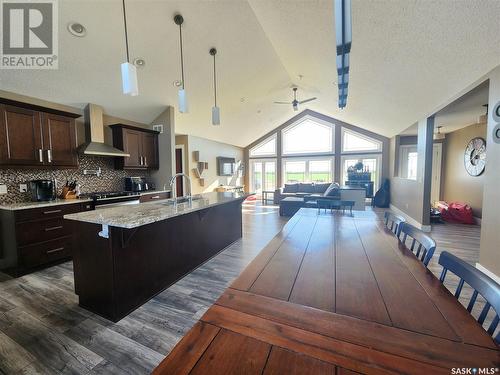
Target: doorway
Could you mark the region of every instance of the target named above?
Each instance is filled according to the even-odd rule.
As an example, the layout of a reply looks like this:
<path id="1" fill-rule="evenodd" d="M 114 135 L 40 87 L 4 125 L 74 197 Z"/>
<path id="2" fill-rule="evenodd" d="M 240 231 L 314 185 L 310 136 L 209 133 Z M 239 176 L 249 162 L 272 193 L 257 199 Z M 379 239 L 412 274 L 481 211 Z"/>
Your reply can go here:
<path id="1" fill-rule="evenodd" d="M 184 146 L 182 145 L 177 145 L 175 148 L 175 173 L 184 173 Z M 183 182 L 183 178 L 177 178 L 176 181 L 176 185 L 177 197 L 180 197 L 184 195 Z"/>

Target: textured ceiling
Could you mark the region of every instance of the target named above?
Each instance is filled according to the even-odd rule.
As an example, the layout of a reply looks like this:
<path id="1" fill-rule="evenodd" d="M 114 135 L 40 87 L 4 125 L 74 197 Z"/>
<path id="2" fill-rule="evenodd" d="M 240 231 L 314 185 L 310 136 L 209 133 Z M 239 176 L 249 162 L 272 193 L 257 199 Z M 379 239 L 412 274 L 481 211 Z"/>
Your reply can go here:
<path id="1" fill-rule="evenodd" d="M 429 113 L 500 63 L 500 1 L 492 0 L 423 1 L 353 0 L 353 44 L 348 105 L 342 112 L 337 107 L 333 13 L 333 0 L 185 0 L 181 1 L 127 0 L 127 9 L 131 57 L 144 57 L 147 65 L 139 71 L 140 97 L 122 96 L 119 66 L 125 59 L 121 0 L 59 0 L 59 71 L 0 71 L 0 89 L 80 107 L 89 102 L 98 103 L 111 115 L 149 123 L 168 105 L 176 105 L 176 89 L 172 83 L 179 78 L 178 30 L 171 17 L 180 11 L 185 19 L 183 35 L 185 39 L 186 85 L 190 110 L 188 114 L 176 114 L 176 131 L 243 146 L 248 144 L 294 115 L 291 107 L 275 105 L 273 100 L 288 100 L 291 94 L 290 85 L 299 85 L 299 99 L 314 96 L 320 98 L 306 107 L 388 136 L 396 134 Z M 212 60 L 207 51 L 214 45 L 218 50 L 220 127 L 210 126 L 210 111 L 213 104 L 212 83 Z M 77 20 L 89 30 L 86 38 L 75 38 L 66 31 L 67 22 Z"/>

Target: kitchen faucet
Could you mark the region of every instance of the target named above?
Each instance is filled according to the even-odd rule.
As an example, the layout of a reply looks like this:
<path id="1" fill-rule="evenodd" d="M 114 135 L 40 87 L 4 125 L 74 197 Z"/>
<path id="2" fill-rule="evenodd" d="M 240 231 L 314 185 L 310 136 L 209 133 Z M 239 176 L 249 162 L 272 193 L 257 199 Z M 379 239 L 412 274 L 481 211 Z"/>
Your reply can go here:
<path id="1" fill-rule="evenodd" d="M 187 174 L 183 173 L 178 173 L 174 175 L 173 175 L 171 179 L 170 180 L 170 187 L 172 192 L 172 196 L 174 200 L 174 203 L 177 203 L 178 198 L 177 197 L 177 190 L 176 181 L 177 177 L 186 178 L 188 182 L 187 186 L 188 188 L 188 195 L 184 195 L 180 198 L 188 198 L 189 202 L 193 201 L 192 200 L 192 194 L 191 196 L 192 190 L 191 179 Z"/>

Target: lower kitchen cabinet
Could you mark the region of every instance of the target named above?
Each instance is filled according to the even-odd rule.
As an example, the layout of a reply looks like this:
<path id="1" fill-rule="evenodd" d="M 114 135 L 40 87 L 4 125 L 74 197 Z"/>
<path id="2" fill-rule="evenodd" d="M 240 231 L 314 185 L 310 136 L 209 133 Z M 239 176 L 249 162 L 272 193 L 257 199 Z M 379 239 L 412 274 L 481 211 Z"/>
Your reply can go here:
<path id="1" fill-rule="evenodd" d="M 2 229 L 1 238 L 2 242 L 0 246 L 3 250 L 2 263 L 2 272 L 17 277 L 59 262 L 71 259 L 73 238 L 70 222 L 63 219 L 63 215 L 87 210 L 87 204 L 78 202 L 70 204 L 49 206 L 40 208 L 16 210 L 12 211 L 6 210 L 0 210 Z"/>

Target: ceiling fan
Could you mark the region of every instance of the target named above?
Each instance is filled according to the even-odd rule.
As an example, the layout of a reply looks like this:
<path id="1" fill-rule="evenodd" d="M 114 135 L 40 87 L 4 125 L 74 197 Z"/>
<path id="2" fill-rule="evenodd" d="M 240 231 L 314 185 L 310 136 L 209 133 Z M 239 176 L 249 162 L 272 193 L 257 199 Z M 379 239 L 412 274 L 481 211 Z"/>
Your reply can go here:
<path id="1" fill-rule="evenodd" d="M 303 104 L 317 99 L 317 97 L 314 97 L 300 101 L 297 100 L 297 87 L 293 87 L 293 93 L 294 97 L 293 101 L 289 102 L 277 101 L 273 102 L 276 104 L 285 104 L 287 105 L 292 104 L 292 106 L 294 111 L 298 111 L 298 108 L 299 104 Z"/>

